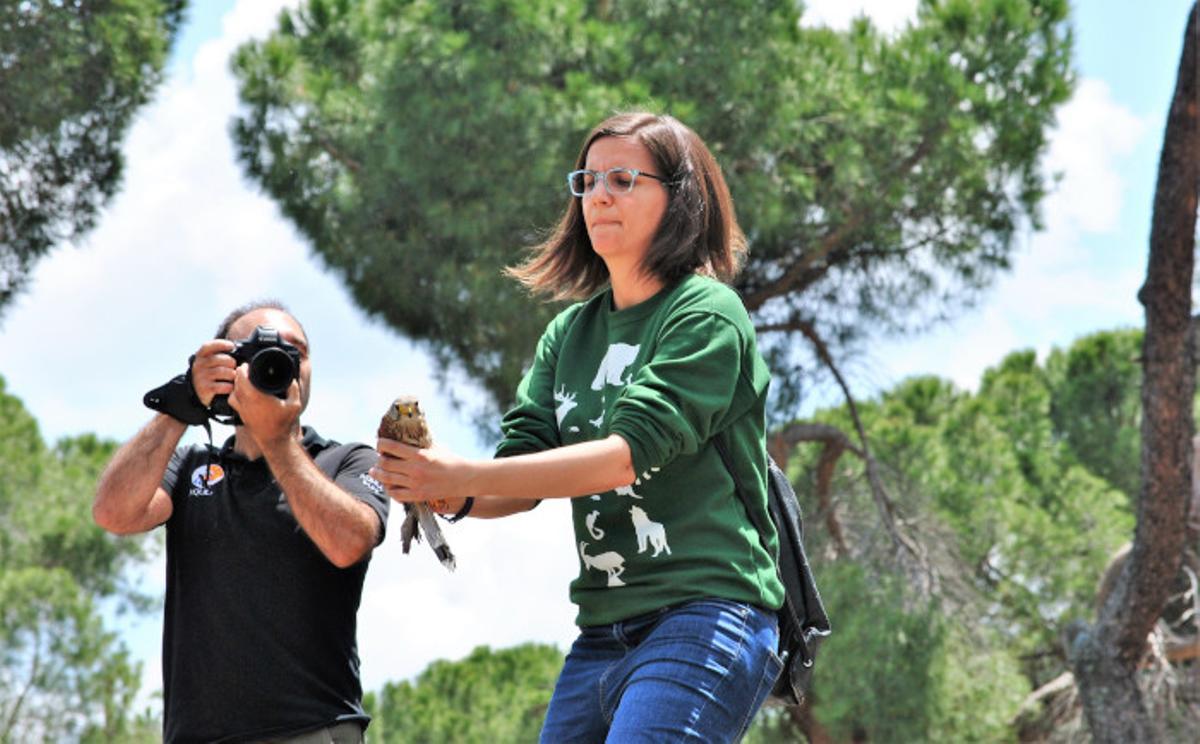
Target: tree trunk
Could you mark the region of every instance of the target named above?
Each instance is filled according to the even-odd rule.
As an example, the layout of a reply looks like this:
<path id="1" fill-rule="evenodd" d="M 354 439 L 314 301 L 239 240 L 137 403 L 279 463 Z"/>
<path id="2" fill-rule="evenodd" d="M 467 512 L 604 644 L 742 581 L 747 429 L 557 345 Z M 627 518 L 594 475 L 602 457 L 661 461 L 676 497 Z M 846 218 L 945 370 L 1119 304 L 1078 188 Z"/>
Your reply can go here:
<path id="1" fill-rule="evenodd" d="M 810 702 L 806 700 L 802 705 L 789 709 L 789 715 L 792 721 L 805 737 L 808 744 L 835 744 L 833 739 L 812 713 Z"/>
<path id="2" fill-rule="evenodd" d="M 1148 637 L 1167 600 L 1182 557 L 1191 490 L 1192 403 L 1195 392 L 1195 366 L 1190 320 L 1198 193 L 1200 189 L 1200 130 L 1197 94 L 1197 8 L 1194 4 L 1189 17 L 1177 82 L 1166 127 L 1154 202 L 1147 278 L 1138 296 L 1146 311 L 1143 363 L 1142 482 L 1132 551 L 1093 627 L 1078 624 L 1067 631 L 1067 651 L 1077 680 L 1088 726 L 1096 742 L 1150 742 L 1161 736 L 1142 701 L 1136 674 Z"/>

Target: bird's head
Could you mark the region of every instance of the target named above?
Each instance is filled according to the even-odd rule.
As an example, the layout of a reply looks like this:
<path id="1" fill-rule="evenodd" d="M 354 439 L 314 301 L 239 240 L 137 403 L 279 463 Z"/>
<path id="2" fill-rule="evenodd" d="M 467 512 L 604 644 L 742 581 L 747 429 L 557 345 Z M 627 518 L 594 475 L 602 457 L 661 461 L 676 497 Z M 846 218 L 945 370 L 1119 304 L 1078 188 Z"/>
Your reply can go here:
<path id="1" fill-rule="evenodd" d="M 418 401 L 415 397 L 409 396 L 404 396 L 394 400 L 391 408 L 390 413 L 393 418 L 400 420 L 416 418 L 420 418 L 421 414 Z"/>

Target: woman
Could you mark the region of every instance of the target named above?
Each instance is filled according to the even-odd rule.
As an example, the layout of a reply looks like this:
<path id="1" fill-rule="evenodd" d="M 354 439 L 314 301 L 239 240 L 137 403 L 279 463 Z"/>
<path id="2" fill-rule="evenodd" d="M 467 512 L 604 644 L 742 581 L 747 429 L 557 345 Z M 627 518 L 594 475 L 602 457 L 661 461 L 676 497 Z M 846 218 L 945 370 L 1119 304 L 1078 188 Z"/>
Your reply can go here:
<path id="1" fill-rule="evenodd" d="M 765 515 L 765 406 L 769 374 L 756 348 L 754 329 L 738 296 L 724 284 L 738 268 L 746 247 L 723 176 L 708 149 L 694 132 L 670 116 L 632 113 L 611 117 L 591 132 L 568 179 L 572 197 L 556 230 L 513 275 L 534 291 L 560 298 L 589 298 L 563 311 L 549 324 L 502 427 L 504 438 L 493 461 L 468 461 L 436 448 L 423 450 L 381 439 L 376 476 L 398 502 L 429 501 L 445 515 L 495 517 L 526 510 L 543 498 L 570 497 L 581 571 L 570 587 L 581 632 L 565 661 L 544 722 L 541 741 L 738 740 L 780 673 L 775 616 L 784 595 L 770 554 L 751 523 L 712 441 L 720 435 L 738 464 L 740 482 L 756 489 Z M 775 534 L 765 536 L 771 552 L 777 548 Z"/>

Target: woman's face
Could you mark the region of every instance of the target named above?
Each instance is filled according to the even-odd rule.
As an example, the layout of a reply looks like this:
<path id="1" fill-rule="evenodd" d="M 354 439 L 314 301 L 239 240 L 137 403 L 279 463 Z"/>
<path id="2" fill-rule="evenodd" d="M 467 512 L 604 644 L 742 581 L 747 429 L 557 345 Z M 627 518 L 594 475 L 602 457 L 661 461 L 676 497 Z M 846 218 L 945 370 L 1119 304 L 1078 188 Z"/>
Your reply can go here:
<path id="1" fill-rule="evenodd" d="M 584 168 L 604 173 L 613 168 L 626 168 L 638 170 L 643 174 L 636 177 L 633 189 L 627 193 L 611 194 L 598 179 L 590 192 L 581 197 L 583 217 L 593 249 L 612 270 L 614 261 L 633 266 L 639 265 L 647 252 L 664 214 L 668 201 L 667 185 L 649 176 L 665 177 L 657 168 L 649 151 L 637 141 L 626 137 L 605 136 L 594 141 L 588 151 Z M 616 182 L 609 184 L 613 191 L 622 191 Z"/>

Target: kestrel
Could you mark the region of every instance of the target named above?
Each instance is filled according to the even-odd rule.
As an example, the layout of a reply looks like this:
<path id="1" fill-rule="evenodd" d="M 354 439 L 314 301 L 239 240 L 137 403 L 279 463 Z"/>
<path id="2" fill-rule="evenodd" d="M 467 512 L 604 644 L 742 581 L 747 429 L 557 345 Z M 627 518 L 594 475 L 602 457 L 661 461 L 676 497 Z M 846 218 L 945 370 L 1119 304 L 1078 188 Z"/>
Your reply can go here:
<path id="1" fill-rule="evenodd" d="M 380 437 L 394 440 L 420 448 L 430 447 L 432 441 L 427 422 L 416 398 L 412 396 L 403 396 L 395 399 L 382 418 L 377 433 Z M 424 532 L 426 538 L 441 563 L 450 570 L 455 570 L 456 561 L 435 518 L 434 512 L 427 503 L 404 503 L 406 515 L 401 527 L 402 549 L 407 554 L 414 538 L 420 541 L 420 532 Z"/>

